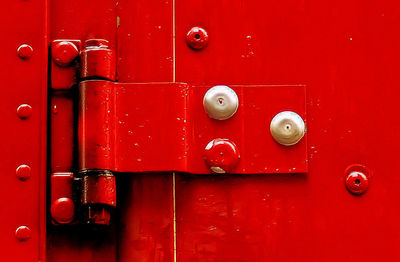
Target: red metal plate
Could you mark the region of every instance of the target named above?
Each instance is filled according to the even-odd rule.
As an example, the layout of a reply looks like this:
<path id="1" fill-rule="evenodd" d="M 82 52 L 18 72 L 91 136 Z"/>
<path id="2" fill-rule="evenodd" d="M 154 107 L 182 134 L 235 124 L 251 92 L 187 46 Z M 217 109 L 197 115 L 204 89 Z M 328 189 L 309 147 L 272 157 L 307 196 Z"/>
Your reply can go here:
<path id="1" fill-rule="evenodd" d="M 0 14 L 0 31 L 2 38 L 0 45 L 1 54 L 0 77 L 2 82 L 1 86 L 0 107 L 2 128 L 0 130 L 1 141 L 0 145 L 1 171 L 0 197 L 1 201 L 0 210 L 0 257 L 2 261 L 17 261 L 36 262 L 45 258 L 45 228 L 46 156 L 47 74 L 47 34 L 46 22 L 47 0 L 41 1 L 6 1 L 1 3 Z M 16 170 L 22 165 L 27 165 L 31 168 L 25 169 L 28 173 L 21 174 L 23 169 Z"/>
<path id="2" fill-rule="evenodd" d="M 269 126 L 272 119 L 277 113 L 288 110 L 296 112 L 305 119 L 305 86 L 300 86 L 230 85 L 239 96 L 239 107 L 237 113 L 230 119 L 221 121 L 209 118 L 203 109 L 203 98 L 210 86 L 191 86 L 184 84 L 119 84 L 103 81 L 86 81 L 81 83 L 81 121 L 80 135 L 81 169 L 107 169 L 120 172 L 174 171 L 203 174 L 211 172 L 204 162 L 206 145 L 215 138 L 229 139 L 236 144 L 240 153 L 239 165 L 230 173 L 298 173 L 307 172 L 306 137 L 294 146 L 284 146 L 275 142 L 270 133 Z"/>

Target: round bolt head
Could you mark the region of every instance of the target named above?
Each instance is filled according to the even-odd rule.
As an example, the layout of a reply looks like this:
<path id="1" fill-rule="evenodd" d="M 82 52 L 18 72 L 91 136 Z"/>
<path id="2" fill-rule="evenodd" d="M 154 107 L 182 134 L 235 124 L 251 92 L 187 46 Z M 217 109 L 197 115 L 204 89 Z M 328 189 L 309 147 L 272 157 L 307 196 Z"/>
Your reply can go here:
<path id="1" fill-rule="evenodd" d="M 345 180 L 346 186 L 346 187 L 351 193 L 356 195 L 360 195 L 366 192 L 368 188 L 369 184 L 368 178 L 367 175 L 360 171 L 351 171 L 347 176 Z"/>
<path id="2" fill-rule="evenodd" d="M 204 151 L 204 158 L 205 162 L 209 169 L 215 173 L 228 173 L 236 167 L 239 162 L 240 158 L 240 154 L 238 149 L 236 145 L 231 141 L 227 139 L 216 138 L 208 143 Z"/>
<path id="3" fill-rule="evenodd" d="M 78 49 L 75 44 L 72 43 L 67 41 L 63 41 L 56 44 L 52 47 L 52 55 L 54 62 L 60 66 L 61 66 L 65 67 L 70 65 L 78 55 L 79 53 Z"/>
<path id="4" fill-rule="evenodd" d="M 23 59 L 26 59 L 30 58 L 33 54 L 33 48 L 31 46 L 26 44 L 23 44 L 18 47 L 17 52 L 18 56 Z"/>
<path id="5" fill-rule="evenodd" d="M 25 119 L 30 117 L 32 112 L 32 107 L 29 105 L 27 104 L 24 104 L 20 105 L 17 109 L 17 114 L 21 119 Z"/>
<path id="6" fill-rule="evenodd" d="M 74 218 L 75 210 L 74 202 L 69 198 L 59 198 L 52 203 L 51 208 L 51 213 L 52 217 L 56 222 L 60 224 L 64 224 L 72 222 Z"/>
<path id="7" fill-rule="evenodd" d="M 22 226 L 18 227 L 15 233 L 15 237 L 20 241 L 27 241 L 31 236 L 31 231 L 29 227 L 25 226 Z"/>
<path id="8" fill-rule="evenodd" d="M 20 165 L 16 170 L 16 175 L 18 179 L 23 180 L 23 181 L 28 179 L 31 175 L 31 167 L 27 165 L 23 164 L 24 165 Z"/>
<path id="9" fill-rule="evenodd" d="M 239 100 L 237 95 L 234 90 L 226 86 L 222 85 L 218 85 L 209 89 L 204 96 L 203 101 L 203 105 L 206 112 L 209 117 L 218 120 L 225 120 L 230 118 L 236 113 L 239 106 Z"/>
<path id="10" fill-rule="evenodd" d="M 305 136 L 306 130 L 305 124 L 303 120 L 297 113 L 290 111 L 284 111 L 277 114 L 272 120 L 270 124 L 270 130 L 271 134 L 275 141 L 282 145 L 289 146 L 293 145 L 297 143 Z"/>
<path id="11" fill-rule="evenodd" d="M 206 30 L 200 27 L 192 27 L 187 34 L 186 39 L 188 46 L 195 50 L 200 50 L 205 48 L 206 47 L 207 47 L 209 39 L 208 34 Z"/>

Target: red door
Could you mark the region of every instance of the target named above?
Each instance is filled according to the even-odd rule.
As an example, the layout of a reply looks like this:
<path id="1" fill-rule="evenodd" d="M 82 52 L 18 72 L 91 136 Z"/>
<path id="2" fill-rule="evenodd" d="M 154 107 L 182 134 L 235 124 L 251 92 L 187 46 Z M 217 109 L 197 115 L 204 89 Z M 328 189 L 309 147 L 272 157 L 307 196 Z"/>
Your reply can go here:
<path id="1" fill-rule="evenodd" d="M 395 171 L 400 125 L 398 103 L 400 92 L 398 88 L 400 6 L 398 1 L 238 0 L 205 1 L 177 0 L 118 0 L 76 1 L 21 0 L 2 3 L 1 43 L 3 91 L 1 96 L 3 180 L 1 184 L 0 256 L 4 261 L 167 262 L 250 261 L 395 261 L 400 258 L 398 246 L 400 242 L 398 177 Z"/>

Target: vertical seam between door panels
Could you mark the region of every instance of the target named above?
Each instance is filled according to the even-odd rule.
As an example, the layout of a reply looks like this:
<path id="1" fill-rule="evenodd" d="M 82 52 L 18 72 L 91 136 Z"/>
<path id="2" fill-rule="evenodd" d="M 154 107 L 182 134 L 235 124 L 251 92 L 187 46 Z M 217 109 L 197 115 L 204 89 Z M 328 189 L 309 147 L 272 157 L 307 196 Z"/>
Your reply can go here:
<path id="1" fill-rule="evenodd" d="M 173 250 L 174 262 L 177 262 L 177 248 L 176 227 L 176 181 L 175 172 L 173 172 L 172 177 L 172 186 L 173 208 Z M 172 31 L 173 29 L 172 41 L 173 47 L 172 45 L 173 65 L 172 78 L 173 82 L 176 82 L 176 29 L 175 8 L 175 1 L 177 0 L 172 0 L 172 27 L 173 25 Z"/>

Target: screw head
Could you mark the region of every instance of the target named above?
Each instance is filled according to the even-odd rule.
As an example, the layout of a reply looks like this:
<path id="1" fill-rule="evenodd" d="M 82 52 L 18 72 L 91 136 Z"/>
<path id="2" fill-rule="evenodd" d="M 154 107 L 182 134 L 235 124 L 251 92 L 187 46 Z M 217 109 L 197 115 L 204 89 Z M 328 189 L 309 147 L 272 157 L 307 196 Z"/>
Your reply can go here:
<path id="1" fill-rule="evenodd" d="M 272 120 L 270 124 L 270 130 L 271 134 L 275 141 L 282 145 L 289 146 L 293 145 L 297 143 L 305 136 L 306 130 L 305 124 L 303 120 L 297 113 L 290 111 L 284 111 L 277 114 Z"/>
<path id="2" fill-rule="evenodd" d="M 366 192 L 368 188 L 369 184 L 368 178 L 367 175 L 360 171 L 351 171 L 346 177 L 345 181 L 346 187 L 351 193 L 356 195 L 360 195 Z"/>
<path id="3" fill-rule="evenodd" d="M 66 198 L 60 198 L 54 201 L 51 206 L 51 213 L 52 217 L 56 222 L 60 224 L 64 224 L 72 222 L 74 218 L 75 210 L 75 206 L 73 200 L 69 198 L 64 197 Z"/>
<path id="4" fill-rule="evenodd" d="M 200 50 L 205 48 L 206 47 L 207 47 L 209 39 L 208 34 L 206 30 L 200 27 L 192 27 L 188 32 L 186 37 L 186 41 L 189 47 L 190 47 L 195 50 Z"/>
<path id="5" fill-rule="evenodd" d="M 52 57 L 54 61 L 57 65 L 65 67 L 70 65 L 75 59 L 78 55 L 79 51 L 76 45 L 70 42 L 66 41 L 56 43 L 53 47 L 52 45 Z"/>
<path id="6" fill-rule="evenodd" d="M 32 107 L 29 105 L 27 104 L 24 104 L 20 105 L 17 109 L 17 114 L 21 119 L 25 119 L 30 117 L 32 112 Z"/>
<path id="7" fill-rule="evenodd" d="M 216 138 L 208 143 L 204 151 L 204 158 L 205 162 L 209 169 L 215 173 L 228 173 L 236 167 L 239 162 L 240 158 L 240 154 L 238 149 L 234 142 L 233 142 L 228 139 Z"/>
<path id="8" fill-rule="evenodd" d="M 239 106 L 239 100 L 237 95 L 234 90 L 226 86 L 222 85 L 218 85 L 209 89 L 204 96 L 203 101 L 203 105 L 206 112 L 209 117 L 218 120 L 225 120 L 230 118 L 236 113 Z"/>
<path id="9" fill-rule="evenodd" d="M 18 179 L 23 180 L 27 180 L 31 175 L 31 167 L 27 165 L 23 164 L 16 169 L 16 175 Z"/>
<path id="10" fill-rule="evenodd" d="M 27 59 L 31 57 L 33 54 L 33 49 L 30 45 L 26 44 L 23 44 L 18 47 L 17 52 L 18 56 L 23 59 Z"/>
<path id="11" fill-rule="evenodd" d="M 31 235 L 31 231 L 29 227 L 25 226 L 21 226 L 17 228 L 15 232 L 15 237 L 20 241 L 26 241 L 30 239 Z"/>

